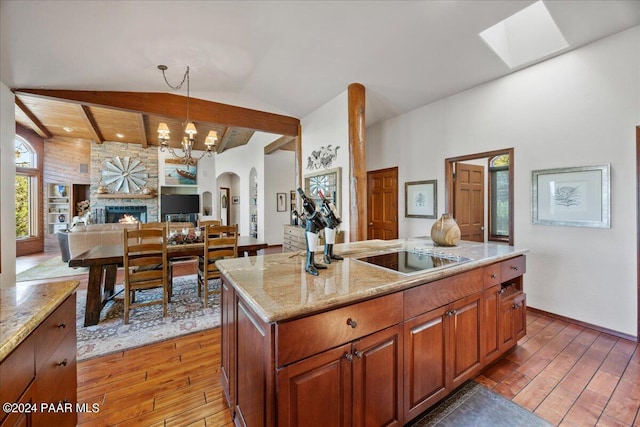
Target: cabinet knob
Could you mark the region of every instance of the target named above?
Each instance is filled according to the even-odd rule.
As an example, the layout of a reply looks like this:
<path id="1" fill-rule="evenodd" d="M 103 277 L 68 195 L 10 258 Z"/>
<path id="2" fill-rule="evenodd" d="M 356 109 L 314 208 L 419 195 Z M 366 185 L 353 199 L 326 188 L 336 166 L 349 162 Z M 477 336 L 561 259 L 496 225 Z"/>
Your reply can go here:
<path id="1" fill-rule="evenodd" d="M 357 351 L 356 350 L 355 355 L 357 358 L 362 358 L 364 353 L 361 351 Z"/>
<path id="2" fill-rule="evenodd" d="M 57 327 L 62 329 L 66 328 L 66 323 L 64 322 L 60 323 L 57 326 Z"/>
<path id="3" fill-rule="evenodd" d="M 67 366 L 67 358 L 64 359 L 56 365 L 61 366 Z"/>
<path id="4" fill-rule="evenodd" d="M 498 277 L 494 274 L 491 274 L 490 278 L 492 279 L 496 279 Z"/>
<path id="5" fill-rule="evenodd" d="M 357 322 L 354 320 L 350 318 L 348 318 L 346 322 L 346 324 L 350 326 L 352 328 L 356 328 L 357 326 Z"/>
<path id="6" fill-rule="evenodd" d="M 515 304 L 511 307 L 514 309 L 516 309 L 520 307 L 520 305 L 516 303 L 517 304 Z"/>
<path id="7" fill-rule="evenodd" d="M 518 271 L 518 267 L 513 265 L 509 267 L 512 268 L 510 269 L 517 271 Z"/>
<path id="8" fill-rule="evenodd" d="M 504 294 L 506 290 L 506 288 L 501 288 L 499 292 L 500 294 Z"/>
<path id="9" fill-rule="evenodd" d="M 350 362 L 353 361 L 353 354 L 349 353 L 346 353 L 344 356 L 346 360 Z"/>

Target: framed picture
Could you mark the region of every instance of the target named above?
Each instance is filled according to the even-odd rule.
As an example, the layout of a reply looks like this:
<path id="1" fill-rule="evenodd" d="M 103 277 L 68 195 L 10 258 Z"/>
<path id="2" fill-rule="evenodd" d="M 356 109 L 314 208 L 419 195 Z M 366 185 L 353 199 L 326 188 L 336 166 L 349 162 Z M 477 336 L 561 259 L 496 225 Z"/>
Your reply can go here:
<path id="1" fill-rule="evenodd" d="M 232 204 L 239 204 L 240 202 L 239 196 L 232 196 L 231 199 Z"/>
<path id="2" fill-rule="evenodd" d="M 277 212 L 284 212 L 287 210 L 286 207 L 286 193 L 277 193 Z"/>
<path id="3" fill-rule="evenodd" d="M 610 228 L 610 164 L 601 165 L 532 171 L 532 223 L 547 225 Z"/>
<path id="4" fill-rule="evenodd" d="M 305 175 L 304 180 L 304 190 L 306 195 L 312 199 L 313 199 L 317 206 L 321 206 L 322 202 L 319 193 L 321 190 L 326 198 L 333 202 L 337 212 L 341 217 L 341 167 L 330 169 L 321 172 Z"/>
<path id="5" fill-rule="evenodd" d="M 424 218 L 437 219 L 437 180 L 428 180 L 426 181 L 405 182 L 405 217 L 420 218 Z"/>
<path id="6" fill-rule="evenodd" d="M 164 165 L 165 185 L 197 185 L 197 165 L 186 165 L 180 160 L 167 158 Z"/>

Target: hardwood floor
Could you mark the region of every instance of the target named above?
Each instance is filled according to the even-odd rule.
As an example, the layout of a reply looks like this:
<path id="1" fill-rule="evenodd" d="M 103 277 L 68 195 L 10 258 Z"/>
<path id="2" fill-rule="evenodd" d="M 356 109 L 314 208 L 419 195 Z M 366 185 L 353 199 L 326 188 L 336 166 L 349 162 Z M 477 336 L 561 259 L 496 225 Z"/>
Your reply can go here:
<path id="1" fill-rule="evenodd" d="M 527 336 L 520 340 L 517 348 L 481 373 L 476 380 L 555 425 L 566 426 L 640 426 L 640 352 L 636 343 L 564 321 L 529 312 L 527 316 Z M 99 412 L 79 414 L 79 426 L 233 426 L 230 410 L 226 406 L 219 378 L 220 352 L 219 328 L 85 361 L 78 363 L 78 402 L 90 404 L 99 403 Z M 187 274 L 190 267 L 187 262 L 176 275 Z M 81 280 L 81 286 L 86 286 L 86 279 Z"/>

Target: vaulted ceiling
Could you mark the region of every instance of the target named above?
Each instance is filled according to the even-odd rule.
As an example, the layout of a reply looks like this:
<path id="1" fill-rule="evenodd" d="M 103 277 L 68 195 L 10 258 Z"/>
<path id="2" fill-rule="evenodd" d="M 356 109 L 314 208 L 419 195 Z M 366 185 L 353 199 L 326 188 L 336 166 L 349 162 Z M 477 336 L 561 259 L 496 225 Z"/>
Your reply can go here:
<path id="1" fill-rule="evenodd" d="M 191 70 L 191 94 L 194 98 L 302 119 L 346 90 L 349 84 L 357 81 L 366 87 L 366 118 L 368 126 L 532 65 L 509 69 L 484 43 L 477 34 L 531 4 L 534 0 L 335 1 L 87 1 L 0 1 L 0 80 L 12 89 L 140 92 L 157 93 L 170 92 L 156 66 L 166 63 L 168 80 L 178 82 L 188 65 Z M 157 144 L 156 124 L 162 119 L 172 123 L 172 135 L 180 135 L 179 125 L 185 118 L 91 106 L 65 105 L 59 100 L 38 99 L 19 91 L 17 98 L 30 114 L 18 105 L 17 114 L 19 122 L 27 124 L 31 113 L 52 135 L 66 135 L 64 125 L 78 130 L 82 137 L 113 139 L 118 131 L 133 142 Z M 561 54 L 640 24 L 640 2 L 636 0 L 544 0 L 569 45 Z M 228 148 L 245 143 L 257 126 L 237 126 L 211 119 L 197 124 L 201 138 L 209 128 L 228 138 Z"/>

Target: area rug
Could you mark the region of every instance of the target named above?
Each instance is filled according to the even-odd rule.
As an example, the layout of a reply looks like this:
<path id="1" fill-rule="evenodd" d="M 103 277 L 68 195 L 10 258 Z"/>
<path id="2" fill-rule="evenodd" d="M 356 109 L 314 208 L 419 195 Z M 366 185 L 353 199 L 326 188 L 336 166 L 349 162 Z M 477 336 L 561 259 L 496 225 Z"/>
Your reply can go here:
<path id="1" fill-rule="evenodd" d="M 88 267 L 69 267 L 67 263 L 62 261 L 60 256 L 56 256 L 39 264 L 16 275 L 16 281 L 20 282 L 23 281 L 43 279 L 68 276 L 84 274 L 88 273 L 89 269 Z"/>
<path id="2" fill-rule="evenodd" d="M 156 305 L 137 308 L 130 311 L 130 323 L 124 326 L 123 317 L 123 285 L 116 284 L 116 296 L 102 308 L 99 324 L 93 326 L 83 327 L 85 310 L 86 290 L 77 291 L 77 351 L 78 361 L 162 341 L 179 336 L 220 326 L 220 293 L 210 293 L 208 308 L 204 309 L 201 301 L 197 294 L 196 275 L 174 277 L 172 299 L 168 306 L 168 317 L 162 318 L 162 305 Z M 159 298 L 161 289 L 140 292 L 136 297 L 136 302 Z M 210 288 L 219 290 L 220 280 L 210 281 Z"/>
<path id="3" fill-rule="evenodd" d="M 524 427 L 548 427 L 552 425 L 530 412 L 498 394 L 493 392 L 486 387 L 473 381 L 468 381 L 452 395 L 433 409 L 425 416 L 412 425 L 412 427 L 425 427 L 429 426 L 446 427 L 458 427 L 462 426 L 471 427 L 511 427 L 515 426 Z"/>

